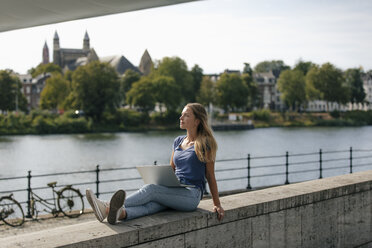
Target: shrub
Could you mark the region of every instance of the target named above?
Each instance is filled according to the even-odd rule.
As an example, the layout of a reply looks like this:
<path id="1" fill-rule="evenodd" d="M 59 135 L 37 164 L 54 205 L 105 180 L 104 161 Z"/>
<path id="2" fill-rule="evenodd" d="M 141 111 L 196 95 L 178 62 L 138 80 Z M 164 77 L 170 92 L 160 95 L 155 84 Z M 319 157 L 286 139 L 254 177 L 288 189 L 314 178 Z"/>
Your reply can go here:
<path id="1" fill-rule="evenodd" d="M 335 118 L 337 118 L 335 119 L 340 118 L 340 112 L 336 110 L 335 110 L 330 113 L 331 117 Z"/>
<path id="2" fill-rule="evenodd" d="M 120 125 L 123 127 L 136 127 L 138 126 L 147 124 L 149 122 L 149 118 L 146 112 L 140 112 L 130 109 L 120 109 L 116 111 L 114 121 L 115 119 L 115 124 L 119 126 Z"/>
<path id="3" fill-rule="evenodd" d="M 345 113 L 344 112 L 343 118 L 346 119 L 352 120 L 357 122 L 366 124 L 371 125 L 372 125 L 372 110 L 366 111 L 354 110 L 356 111 L 349 111 Z"/>
<path id="4" fill-rule="evenodd" d="M 253 117 L 255 120 L 266 121 L 270 121 L 271 117 L 271 113 L 270 110 L 264 109 L 260 109 L 262 110 L 256 110 L 252 112 L 253 116 Z"/>
<path id="5" fill-rule="evenodd" d="M 174 111 L 167 111 L 164 113 L 154 113 L 151 115 L 151 119 L 155 124 L 170 125 L 177 125 L 179 121 L 180 114 L 178 112 Z"/>
<path id="6" fill-rule="evenodd" d="M 45 116 L 39 115 L 34 118 L 32 122 L 32 126 L 38 134 L 46 134 L 55 133 L 56 131 L 56 127 L 52 119 L 44 117 Z"/>
<path id="7" fill-rule="evenodd" d="M 87 119 L 83 117 L 79 117 L 77 118 L 69 113 L 66 113 L 62 115 L 55 119 L 56 132 L 61 133 L 84 133 L 90 131 L 92 127 L 92 121 Z"/>

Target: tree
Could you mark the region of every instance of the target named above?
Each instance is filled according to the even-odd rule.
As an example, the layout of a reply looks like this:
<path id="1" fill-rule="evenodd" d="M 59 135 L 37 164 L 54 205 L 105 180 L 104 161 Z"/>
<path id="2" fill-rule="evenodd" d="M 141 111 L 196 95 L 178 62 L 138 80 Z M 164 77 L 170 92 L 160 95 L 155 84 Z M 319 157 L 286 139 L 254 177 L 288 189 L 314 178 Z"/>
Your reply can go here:
<path id="1" fill-rule="evenodd" d="M 102 63 L 98 61 L 94 61 L 84 66 L 80 66 L 77 70 L 73 72 L 72 79 L 72 87 L 71 96 L 74 100 L 76 106 L 85 112 L 87 116 L 91 116 L 95 120 L 99 122 L 104 111 L 112 111 L 117 108 L 120 102 L 120 83 L 115 69 L 106 63 Z"/>
<path id="2" fill-rule="evenodd" d="M 155 69 L 150 75 L 153 76 L 166 76 L 173 77 L 176 83 L 182 90 L 183 95 L 181 99 L 182 99 L 181 104 L 183 105 L 187 102 L 191 102 L 195 97 L 196 92 L 194 92 L 194 87 L 193 78 L 190 72 L 188 71 L 187 66 L 185 61 L 178 57 L 164 57 L 158 64 Z"/>
<path id="3" fill-rule="evenodd" d="M 295 70 L 299 70 L 300 71 L 306 76 L 306 75 L 311 68 L 315 66 L 316 65 L 309 61 L 307 62 L 305 62 L 301 60 L 299 60 L 293 69 Z"/>
<path id="4" fill-rule="evenodd" d="M 242 76 L 242 78 L 243 82 L 247 85 L 248 89 L 248 96 L 247 105 L 249 109 L 251 109 L 258 104 L 258 87 L 256 83 L 253 79 L 252 74 L 246 73 L 245 72 Z"/>
<path id="5" fill-rule="evenodd" d="M 175 111 L 176 109 L 180 104 L 181 94 L 181 90 L 179 86 L 177 85 L 172 77 L 162 76 L 158 76 L 154 78 L 153 77 L 152 81 L 154 85 L 154 90 L 155 98 L 156 102 L 163 104 L 164 104 L 168 111 Z"/>
<path id="6" fill-rule="evenodd" d="M 134 83 L 133 84 L 131 88 L 126 95 L 127 102 L 132 106 L 137 106 L 141 108 L 141 110 L 148 112 L 154 109 L 156 101 L 154 91 L 154 85 L 152 82 L 150 77 L 142 77 L 140 80 Z"/>
<path id="7" fill-rule="evenodd" d="M 27 109 L 27 100 L 24 96 L 21 91 L 22 85 L 19 79 L 11 74 L 11 71 L 5 70 L 0 70 L 0 110 L 5 111 L 19 110 L 26 111 Z"/>
<path id="8" fill-rule="evenodd" d="M 253 74 L 253 71 L 249 63 L 244 63 L 243 74 L 247 74 L 251 76 L 252 78 Z"/>
<path id="9" fill-rule="evenodd" d="M 126 94 L 131 88 L 133 84 L 134 83 L 140 80 L 141 77 L 139 73 L 131 69 L 127 69 L 129 70 L 126 70 L 121 81 L 121 96 L 123 100 L 125 100 L 125 96 Z"/>
<path id="10" fill-rule="evenodd" d="M 302 71 L 298 70 L 284 70 L 281 74 L 278 80 L 278 88 L 281 93 L 281 97 L 286 104 L 293 110 L 297 111 L 302 104 L 306 102 L 305 79 L 304 75 L 303 75 Z"/>
<path id="11" fill-rule="evenodd" d="M 209 103 L 215 103 L 216 94 L 215 85 L 208 76 L 204 76 L 201 83 L 200 89 L 196 98 L 197 102 L 205 106 L 209 106 Z"/>
<path id="12" fill-rule="evenodd" d="M 222 107 L 226 111 L 235 111 L 238 109 L 247 107 L 248 91 L 248 87 L 238 74 L 231 74 L 223 73 L 217 83 L 217 101 L 218 105 Z"/>
<path id="13" fill-rule="evenodd" d="M 325 63 L 320 67 L 316 66 L 310 69 L 306 76 L 306 86 L 307 94 L 310 100 L 317 100 L 315 99 L 325 100 L 327 103 L 327 112 L 329 108 L 329 102 L 336 102 L 340 104 L 346 104 L 349 99 L 349 88 L 345 84 L 342 71 L 329 63 Z"/>
<path id="14" fill-rule="evenodd" d="M 192 76 L 193 80 L 193 93 L 194 91 L 193 98 L 189 100 L 191 101 L 189 102 L 195 102 L 197 93 L 199 91 L 201 84 L 201 83 L 203 79 L 203 69 L 196 64 L 191 70 L 190 72 Z"/>
<path id="15" fill-rule="evenodd" d="M 29 72 L 32 76 L 34 78 L 41 74 L 46 73 L 58 73 L 62 74 L 62 70 L 61 67 L 53 63 L 44 64 L 40 63 L 36 68 L 31 68 L 29 71 Z"/>
<path id="16" fill-rule="evenodd" d="M 51 77 L 46 80 L 46 84 L 42 92 L 41 91 L 40 106 L 43 109 L 64 109 L 64 107 L 65 101 L 68 96 L 70 92 L 69 86 L 69 82 L 60 74 L 58 73 L 54 73 Z"/>
<path id="17" fill-rule="evenodd" d="M 265 61 L 261 62 L 255 66 L 254 71 L 258 73 L 268 72 L 272 71 L 273 75 L 277 78 L 278 78 L 281 72 L 285 70 L 290 69 L 290 67 L 284 64 L 285 63 L 281 60 L 274 60 L 270 61 Z"/>
<path id="18" fill-rule="evenodd" d="M 361 70 L 359 69 L 350 69 L 346 70 L 345 75 L 346 84 L 350 89 L 350 100 L 353 107 L 354 103 L 364 103 L 365 98 L 366 94 L 364 90 L 363 83 L 361 76 Z"/>

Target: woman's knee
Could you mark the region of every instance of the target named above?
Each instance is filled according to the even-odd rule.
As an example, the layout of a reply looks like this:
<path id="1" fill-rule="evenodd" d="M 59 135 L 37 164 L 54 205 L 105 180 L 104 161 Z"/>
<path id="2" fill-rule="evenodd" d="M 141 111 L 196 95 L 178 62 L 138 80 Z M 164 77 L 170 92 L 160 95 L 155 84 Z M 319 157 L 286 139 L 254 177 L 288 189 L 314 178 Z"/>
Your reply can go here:
<path id="1" fill-rule="evenodd" d="M 149 192 L 153 192 L 155 190 L 156 186 L 155 184 L 145 184 L 141 189 L 141 191 Z"/>

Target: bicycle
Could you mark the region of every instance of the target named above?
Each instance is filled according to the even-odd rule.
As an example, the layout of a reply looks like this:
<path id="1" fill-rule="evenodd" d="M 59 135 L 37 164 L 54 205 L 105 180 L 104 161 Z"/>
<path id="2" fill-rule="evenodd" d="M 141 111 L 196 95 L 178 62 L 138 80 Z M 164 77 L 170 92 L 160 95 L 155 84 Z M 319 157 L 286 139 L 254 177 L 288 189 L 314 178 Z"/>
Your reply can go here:
<path id="1" fill-rule="evenodd" d="M 23 225 L 24 221 L 25 221 L 24 214 L 22 207 L 21 207 L 20 203 L 13 198 L 13 194 L 9 194 L 11 195 L 1 197 L 0 200 L 0 220 L 1 220 L 6 224 L 15 227 Z"/>
<path id="2" fill-rule="evenodd" d="M 37 205 L 43 205 L 45 208 L 42 210 L 51 214 L 55 217 L 59 216 L 60 213 L 68 217 L 73 218 L 79 217 L 84 211 L 84 206 L 83 195 L 81 194 L 79 189 L 76 189 L 69 185 L 66 186 L 60 190 L 54 190 L 58 182 L 51 182 L 46 185 L 51 188 L 53 193 L 53 202 L 49 201 L 52 199 L 44 199 L 35 193 L 31 189 L 30 194 L 31 194 L 30 209 L 31 217 L 36 220 L 38 216 L 39 211 Z"/>

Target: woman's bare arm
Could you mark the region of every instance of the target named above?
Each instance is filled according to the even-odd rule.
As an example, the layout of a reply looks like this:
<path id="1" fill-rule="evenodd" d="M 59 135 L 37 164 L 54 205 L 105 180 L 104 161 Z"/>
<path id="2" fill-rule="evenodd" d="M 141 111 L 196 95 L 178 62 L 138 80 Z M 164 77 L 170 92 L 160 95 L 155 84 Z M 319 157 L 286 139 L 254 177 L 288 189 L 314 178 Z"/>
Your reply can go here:
<path id="1" fill-rule="evenodd" d="M 172 167 L 175 172 L 175 165 L 173 161 L 174 152 L 172 149 L 172 156 L 171 154 L 170 164 Z"/>
<path id="2" fill-rule="evenodd" d="M 224 215 L 224 210 L 221 205 L 219 198 L 219 196 L 217 184 L 215 176 L 214 166 L 215 168 L 214 162 L 208 162 L 206 165 L 206 176 L 211 193 L 214 205 L 213 210 L 218 213 L 218 219 L 221 220 L 223 219 Z"/>

